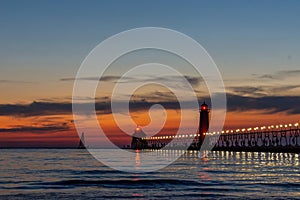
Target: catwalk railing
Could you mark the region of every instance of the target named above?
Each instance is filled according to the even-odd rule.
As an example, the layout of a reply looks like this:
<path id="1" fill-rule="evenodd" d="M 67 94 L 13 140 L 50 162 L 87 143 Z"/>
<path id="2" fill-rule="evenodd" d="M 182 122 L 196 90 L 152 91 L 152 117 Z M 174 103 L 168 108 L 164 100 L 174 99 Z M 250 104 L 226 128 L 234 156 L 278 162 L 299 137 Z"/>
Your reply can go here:
<path id="1" fill-rule="evenodd" d="M 229 130 L 219 132 L 205 133 L 205 140 L 202 146 L 205 149 L 219 150 L 234 151 L 259 151 L 282 152 L 300 152 L 300 134 L 299 123 L 282 125 L 271 126 L 267 126 L 243 129 Z M 200 149 L 199 140 L 199 134 L 182 134 L 177 136 L 171 135 L 150 137 L 146 138 L 142 138 L 146 141 L 146 145 L 141 148 L 155 149 L 159 149 L 163 148 L 170 149 Z"/>

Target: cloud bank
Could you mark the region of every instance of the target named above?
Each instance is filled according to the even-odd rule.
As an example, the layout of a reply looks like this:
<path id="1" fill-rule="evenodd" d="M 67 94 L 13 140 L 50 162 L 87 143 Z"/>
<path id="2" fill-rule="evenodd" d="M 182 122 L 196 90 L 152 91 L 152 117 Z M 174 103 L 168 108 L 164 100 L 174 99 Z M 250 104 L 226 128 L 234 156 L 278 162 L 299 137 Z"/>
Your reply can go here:
<path id="1" fill-rule="evenodd" d="M 300 96 L 266 96 L 252 97 L 235 94 L 231 93 L 232 94 L 227 94 L 227 107 L 228 111 L 235 112 L 242 111 L 259 110 L 267 114 L 271 114 L 281 112 L 285 112 L 289 114 L 300 114 Z M 72 103 L 62 102 L 33 102 L 29 104 L 4 104 L 0 105 L 0 116 L 30 117 L 35 116 L 60 115 L 67 115 L 72 114 Z M 168 95 L 164 96 L 163 100 L 159 101 L 153 101 L 153 96 L 149 95 L 142 98 L 134 98 L 134 101 L 130 101 L 130 111 L 134 112 L 139 111 L 148 110 L 152 105 L 156 104 L 160 104 L 166 109 L 180 109 L 179 103 L 173 98 L 168 99 Z M 96 101 L 95 107 L 97 114 L 111 114 L 111 108 L 110 101 Z M 127 108 L 127 105 L 123 102 L 117 102 L 117 106 L 121 112 L 123 108 Z M 79 105 L 84 110 L 86 106 L 89 106 L 88 103 L 83 103 Z M 186 105 L 190 104 L 187 100 Z M 203 103 L 199 100 L 199 104 Z M 209 100 L 209 97 L 204 98 Z"/>

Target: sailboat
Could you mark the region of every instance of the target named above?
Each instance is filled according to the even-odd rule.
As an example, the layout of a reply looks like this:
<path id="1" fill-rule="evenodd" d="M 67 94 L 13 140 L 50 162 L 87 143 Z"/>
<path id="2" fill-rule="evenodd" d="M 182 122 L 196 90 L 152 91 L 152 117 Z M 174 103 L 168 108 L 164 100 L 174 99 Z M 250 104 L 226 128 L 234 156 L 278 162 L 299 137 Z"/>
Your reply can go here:
<path id="1" fill-rule="evenodd" d="M 86 149 L 85 144 L 85 140 L 84 133 L 82 133 L 79 143 L 78 147 L 76 148 L 79 149 Z"/>

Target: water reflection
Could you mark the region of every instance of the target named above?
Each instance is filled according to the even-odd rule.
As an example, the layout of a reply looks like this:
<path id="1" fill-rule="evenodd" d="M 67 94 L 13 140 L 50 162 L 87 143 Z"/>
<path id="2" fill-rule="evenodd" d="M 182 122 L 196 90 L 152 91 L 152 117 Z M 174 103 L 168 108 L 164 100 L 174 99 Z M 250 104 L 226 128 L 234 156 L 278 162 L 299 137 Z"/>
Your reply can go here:
<path id="1" fill-rule="evenodd" d="M 249 163 L 254 164 L 277 165 L 299 165 L 299 154 L 291 153 L 282 153 L 262 152 L 238 152 L 218 151 L 211 151 L 213 152 L 209 152 L 209 155 L 214 158 L 218 158 L 224 160 L 233 160 L 239 163 L 245 164 Z"/>
<path id="2" fill-rule="evenodd" d="M 234 197 L 238 199 L 248 196 L 258 199 L 264 199 L 269 196 L 290 199 L 299 197 L 300 178 L 299 159 L 299 154 L 285 153 L 250 152 L 205 152 L 199 157 L 199 151 L 189 151 L 183 152 L 179 150 L 155 151 L 147 152 L 154 156 L 160 155 L 162 159 L 167 159 L 171 155 L 184 154 L 172 164 L 158 171 L 142 174 L 125 173 L 108 168 L 93 158 L 88 152 L 76 150 L 4 150 L 0 152 L 0 199 L 7 199 L 1 195 L 30 194 L 33 199 L 39 199 L 48 194 L 49 199 L 53 198 L 53 191 L 60 195 L 61 199 L 85 199 L 81 194 L 87 194 L 94 199 L 101 198 L 120 199 L 153 199 L 153 195 L 158 199 L 166 199 L 170 196 L 174 199 L 181 199 L 188 196 L 194 199 L 201 197 L 215 199 L 230 199 Z M 135 153 L 135 159 L 131 160 L 137 169 L 142 166 L 143 158 L 143 150 Z M 14 197 L 10 198 L 19 200 L 20 196 Z M 43 196 L 34 196 L 42 193 Z"/>
<path id="3" fill-rule="evenodd" d="M 135 160 L 136 166 L 135 165 L 136 170 L 140 170 L 140 163 L 141 165 L 140 160 L 140 150 L 136 150 L 136 156 Z"/>

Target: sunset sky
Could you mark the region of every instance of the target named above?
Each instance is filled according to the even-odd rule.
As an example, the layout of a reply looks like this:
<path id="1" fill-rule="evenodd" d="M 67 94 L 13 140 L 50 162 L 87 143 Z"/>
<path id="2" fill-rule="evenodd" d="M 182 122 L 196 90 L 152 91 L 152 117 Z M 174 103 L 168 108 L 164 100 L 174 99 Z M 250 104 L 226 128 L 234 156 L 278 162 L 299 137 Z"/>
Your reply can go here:
<path id="1" fill-rule="evenodd" d="M 300 122 L 300 16 L 299 12 L 300 2 L 296 0 L 278 1 L 264 0 L 242 1 L 113 1 L 32 1 L 0 0 L 0 7 L 0 133 L 0 147 L 75 147 L 78 143 L 78 136 L 74 126 L 72 114 L 72 93 L 75 76 L 83 60 L 95 46 L 110 36 L 129 29 L 140 27 L 163 27 L 179 31 L 193 38 L 205 48 L 213 59 L 221 72 L 227 92 L 227 115 L 224 129 L 245 128 L 266 125 Z M 171 133 L 177 128 L 179 112 L 176 100 L 170 91 L 157 87 L 142 88 L 132 96 L 131 116 L 138 125 L 143 126 L 149 124 L 148 107 L 160 101 L 167 111 L 162 114 L 168 119 L 161 133 Z M 120 69 L 144 61 L 151 60 L 164 61 L 182 71 L 196 91 L 200 102 L 205 99 L 210 102 L 202 77 L 194 76 L 187 64 L 168 54 L 161 52 L 138 52 L 116 62 L 102 79 L 105 88 L 112 88 L 121 75 Z M 112 140 L 121 145 L 129 145 L 129 137 L 125 137 L 117 127 L 109 110 L 109 91 L 97 90 L 96 108 L 100 124 Z M 138 77 L 127 82 L 143 81 L 151 77 Z M 191 118 L 198 118 L 198 110 L 191 110 Z M 97 77 L 86 77 L 83 81 L 98 81 Z M 159 113 L 154 113 L 156 120 L 163 115 Z M 177 81 L 175 76 L 170 82 Z"/>

